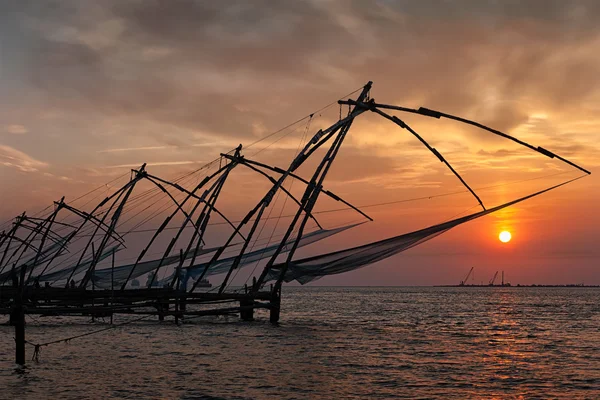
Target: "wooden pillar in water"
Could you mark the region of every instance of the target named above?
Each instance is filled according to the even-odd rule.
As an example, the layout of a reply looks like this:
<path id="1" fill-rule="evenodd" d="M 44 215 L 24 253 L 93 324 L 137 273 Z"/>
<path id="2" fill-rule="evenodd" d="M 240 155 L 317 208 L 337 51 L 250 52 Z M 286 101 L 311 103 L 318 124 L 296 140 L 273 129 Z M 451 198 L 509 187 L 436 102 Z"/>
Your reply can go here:
<path id="1" fill-rule="evenodd" d="M 111 275 L 111 299 L 110 324 L 113 325 L 114 304 L 114 277 L 115 257 L 115 249 L 113 249 L 112 254 Z"/>
<path id="2" fill-rule="evenodd" d="M 16 364 L 23 365 L 25 364 L 25 317 L 23 305 L 23 297 L 26 268 L 22 268 L 19 288 L 15 294 L 13 314 L 12 316 L 15 329 L 15 360 Z"/>
<path id="3" fill-rule="evenodd" d="M 15 337 L 16 352 L 15 353 L 15 360 L 16 364 L 23 365 L 25 364 L 25 317 L 23 307 L 20 301 L 15 305 L 14 317 Z"/>
<path id="4" fill-rule="evenodd" d="M 253 321 L 254 319 L 253 315 L 254 311 L 253 304 L 254 306 L 254 301 L 251 299 L 243 298 L 245 299 L 240 300 L 240 318 L 245 321 Z"/>
<path id="5" fill-rule="evenodd" d="M 174 307 L 175 311 L 174 318 L 176 325 L 179 325 L 179 315 L 178 313 L 180 309 L 179 306 L 180 305 L 179 300 L 179 292 L 177 291 L 175 299 L 175 302 Z"/>
<path id="6" fill-rule="evenodd" d="M 91 321 L 95 323 L 95 314 L 94 310 L 95 306 L 95 282 L 94 275 L 95 271 L 92 271 L 91 282 L 92 280 L 92 304 Z M 92 249 L 92 254 L 93 260 L 95 257 L 95 250 L 93 241 L 91 245 Z M 83 288 L 85 292 L 86 287 L 84 286 Z"/>
<path id="7" fill-rule="evenodd" d="M 184 254 L 183 249 L 180 249 L 180 261 L 174 273 L 175 274 L 174 278 L 175 288 L 175 298 L 174 307 L 175 311 L 174 318 L 176 325 L 179 325 L 179 321 L 180 301 L 180 296 L 181 292 L 180 288 L 181 284 L 180 275 L 181 267 L 184 261 Z"/>
<path id="8" fill-rule="evenodd" d="M 157 308 L 159 321 L 164 321 L 164 305 L 162 301 L 160 300 L 159 300 L 156 306 Z"/>
<path id="9" fill-rule="evenodd" d="M 281 287 L 278 287 L 277 289 L 271 292 L 272 296 L 270 302 L 270 322 L 276 325 L 279 321 L 280 315 L 281 293 Z"/>

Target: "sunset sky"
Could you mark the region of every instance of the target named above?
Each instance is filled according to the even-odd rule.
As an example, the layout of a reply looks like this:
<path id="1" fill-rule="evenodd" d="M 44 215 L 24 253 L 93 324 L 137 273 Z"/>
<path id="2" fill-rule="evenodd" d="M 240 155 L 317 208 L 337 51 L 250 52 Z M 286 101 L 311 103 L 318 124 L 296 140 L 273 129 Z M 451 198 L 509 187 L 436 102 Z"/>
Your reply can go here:
<path id="1" fill-rule="evenodd" d="M 378 102 L 416 108 L 423 106 L 472 119 L 554 152 L 590 170 L 592 175 L 549 193 L 458 228 L 405 253 L 359 271 L 323 279 L 318 284 L 357 285 L 409 285 L 457 283 L 475 266 L 477 284 L 490 279 L 496 270 L 504 270 L 508 281 L 515 283 L 573 283 L 600 284 L 600 176 L 600 8 L 599 1 L 282 1 L 195 2 L 191 1 L 4 1 L 0 6 L 0 221 L 4 221 L 26 210 L 36 212 L 64 195 L 68 201 L 146 162 L 151 173 L 171 178 L 195 169 L 241 143 L 247 145 L 373 81 L 372 95 Z M 357 118 L 325 185 L 355 205 L 364 205 L 375 221 L 334 239 L 331 248 L 365 243 L 439 223 L 461 213 L 478 211 L 477 202 L 467 193 L 381 206 L 375 204 L 464 191 L 458 180 L 409 133 L 373 114 Z M 496 205 L 581 175 L 580 171 L 490 134 L 449 121 L 397 114 L 438 149 L 480 195 L 487 206 Z M 289 136 L 265 140 L 243 153 L 249 156 L 269 145 L 255 159 L 287 168 L 308 125 L 306 120 L 288 130 Z M 240 217 L 239 209 L 252 206 L 246 195 L 264 189 L 248 174 L 237 177 L 239 186 L 223 199 L 223 208 Z M 336 105 L 316 114 L 307 131 L 310 135 L 336 121 L 341 109 Z M 504 245 L 497 238 L 503 229 L 512 232 L 512 240 Z M 330 248 L 324 243 L 301 254 L 315 254 Z M 356 217 L 329 217 L 331 225 Z M 321 210 L 335 208 L 335 204 L 322 203 Z M 308 167 L 301 174 L 311 177 Z"/>

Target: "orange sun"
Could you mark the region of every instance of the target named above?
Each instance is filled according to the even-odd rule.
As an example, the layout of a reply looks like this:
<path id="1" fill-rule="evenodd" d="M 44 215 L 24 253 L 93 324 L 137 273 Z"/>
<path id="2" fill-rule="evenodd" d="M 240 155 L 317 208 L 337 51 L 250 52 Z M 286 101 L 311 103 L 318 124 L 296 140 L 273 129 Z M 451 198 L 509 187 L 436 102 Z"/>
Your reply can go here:
<path id="1" fill-rule="evenodd" d="M 511 233 L 508 231 L 502 231 L 499 235 L 499 240 L 504 243 L 506 243 L 510 241 L 512 237 Z"/>

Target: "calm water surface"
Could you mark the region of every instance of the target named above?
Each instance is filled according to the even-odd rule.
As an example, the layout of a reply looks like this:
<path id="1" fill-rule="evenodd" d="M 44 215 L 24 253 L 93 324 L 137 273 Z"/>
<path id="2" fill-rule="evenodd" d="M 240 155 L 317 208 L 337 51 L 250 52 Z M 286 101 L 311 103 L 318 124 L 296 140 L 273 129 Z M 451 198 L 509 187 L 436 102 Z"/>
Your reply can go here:
<path id="1" fill-rule="evenodd" d="M 315 288 L 284 288 L 282 321 L 279 326 L 269 325 L 267 313 L 258 313 L 256 322 L 239 322 L 237 318 L 198 319 L 178 327 L 169 322 L 143 321 L 99 334 L 43 348 L 39 363 L 30 362 L 24 371 L 15 369 L 12 327 L 0 326 L 0 398 L 39 399 L 47 398 L 90 399 L 119 398 L 288 399 L 405 398 L 482 399 L 525 398 L 600 399 L 600 289 L 538 288 Z M 27 339 L 34 342 L 42 342 L 88 332 L 103 326 L 101 322 L 93 324 L 86 319 L 48 318 L 35 320 L 28 318 Z"/>

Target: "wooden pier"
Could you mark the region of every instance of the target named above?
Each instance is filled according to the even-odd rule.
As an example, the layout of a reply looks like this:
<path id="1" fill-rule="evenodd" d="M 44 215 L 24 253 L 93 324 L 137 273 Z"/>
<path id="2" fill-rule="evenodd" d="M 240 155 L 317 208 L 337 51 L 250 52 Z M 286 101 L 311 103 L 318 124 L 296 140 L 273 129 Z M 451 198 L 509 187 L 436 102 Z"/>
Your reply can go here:
<path id="1" fill-rule="evenodd" d="M 42 288 L 26 287 L 22 291 L 18 288 L 5 286 L 0 288 L 0 314 L 10 315 L 20 299 L 27 314 L 44 316 L 61 315 L 86 315 L 98 317 L 103 317 L 115 314 L 151 314 L 161 316 L 214 315 L 250 312 L 255 308 L 272 309 L 277 300 L 271 291 L 214 293 L 210 292 L 185 292 L 167 288 L 155 288 L 129 289 L 113 293 L 109 290 L 94 290 L 75 288 Z M 239 307 L 214 308 L 215 305 L 221 305 L 229 303 L 239 303 Z M 214 306 L 209 309 L 188 308 L 189 305 Z"/>
<path id="2" fill-rule="evenodd" d="M 50 316 L 89 316 L 93 318 L 101 318 L 110 317 L 111 322 L 114 315 L 121 314 L 126 315 L 157 316 L 160 321 L 164 321 L 166 317 L 172 317 L 174 322 L 178 324 L 187 317 L 238 315 L 245 321 L 253 321 L 255 309 L 266 309 L 270 311 L 270 322 L 275 323 L 279 322 L 280 291 L 256 291 L 213 293 L 209 292 L 186 292 L 168 288 L 151 288 L 129 289 L 115 292 L 111 290 L 94 290 L 75 288 L 34 287 L 30 286 L 22 287 L 0 286 L 0 314 L 9 316 L 9 323 L 15 327 L 15 362 L 20 365 L 25 364 L 25 315 Z"/>

